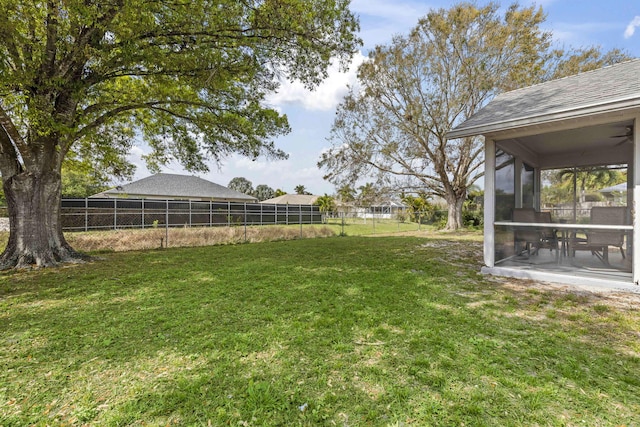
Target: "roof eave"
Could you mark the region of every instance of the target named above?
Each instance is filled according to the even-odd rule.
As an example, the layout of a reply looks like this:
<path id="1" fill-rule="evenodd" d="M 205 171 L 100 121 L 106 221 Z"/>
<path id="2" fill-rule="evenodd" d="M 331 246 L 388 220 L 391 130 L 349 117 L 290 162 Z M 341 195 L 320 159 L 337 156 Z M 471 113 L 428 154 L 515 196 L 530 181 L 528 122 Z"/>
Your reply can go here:
<path id="1" fill-rule="evenodd" d="M 622 100 L 618 100 L 607 103 L 598 104 L 559 111 L 555 111 L 547 114 L 524 117 L 468 127 L 455 128 L 446 134 L 447 139 L 455 139 L 459 138 L 490 134 L 508 130 L 552 123 L 570 119 L 582 119 L 591 117 L 606 113 L 616 113 L 636 109 L 640 109 L 640 97 L 634 97 Z"/>

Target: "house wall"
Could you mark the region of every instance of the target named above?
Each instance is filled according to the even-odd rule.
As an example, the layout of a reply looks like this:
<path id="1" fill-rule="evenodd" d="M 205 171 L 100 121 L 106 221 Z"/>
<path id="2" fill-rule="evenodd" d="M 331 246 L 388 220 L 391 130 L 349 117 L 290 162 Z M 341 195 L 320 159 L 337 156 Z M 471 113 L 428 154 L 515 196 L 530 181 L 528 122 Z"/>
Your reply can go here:
<path id="1" fill-rule="evenodd" d="M 632 260 L 633 284 L 640 285 L 640 256 L 635 256 L 633 248 L 640 248 L 640 215 L 638 214 L 640 207 L 640 131 L 639 127 L 640 123 L 640 114 L 638 114 L 634 120 L 633 151 L 632 173 L 633 179 L 633 211 L 636 215 L 632 215 L 634 228 L 632 249 L 629 253 Z M 628 191 L 628 194 L 632 192 Z"/>

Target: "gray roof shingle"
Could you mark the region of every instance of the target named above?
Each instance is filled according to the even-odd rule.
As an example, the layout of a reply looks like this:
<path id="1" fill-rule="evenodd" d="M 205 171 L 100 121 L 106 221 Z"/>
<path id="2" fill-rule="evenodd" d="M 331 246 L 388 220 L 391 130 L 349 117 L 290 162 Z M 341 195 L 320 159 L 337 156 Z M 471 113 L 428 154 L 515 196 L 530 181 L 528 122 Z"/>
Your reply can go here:
<path id="1" fill-rule="evenodd" d="M 640 107 L 640 58 L 563 78 L 515 90 L 498 95 L 482 109 L 449 132 L 448 137 L 453 138 L 483 134 L 523 126 L 543 123 L 611 111 Z"/>
<path id="2" fill-rule="evenodd" d="M 257 200 L 255 198 L 201 178 L 193 176 L 159 173 L 122 186 L 122 189 L 110 189 L 96 196 L 103 195 L 109 197 L 117 196 L 119 194 L 125 194 L 131 197 L 139 196 L 161 198 L 198 199 L 213 199 L 218 200 L 245 201 L 249 202 Z"/>

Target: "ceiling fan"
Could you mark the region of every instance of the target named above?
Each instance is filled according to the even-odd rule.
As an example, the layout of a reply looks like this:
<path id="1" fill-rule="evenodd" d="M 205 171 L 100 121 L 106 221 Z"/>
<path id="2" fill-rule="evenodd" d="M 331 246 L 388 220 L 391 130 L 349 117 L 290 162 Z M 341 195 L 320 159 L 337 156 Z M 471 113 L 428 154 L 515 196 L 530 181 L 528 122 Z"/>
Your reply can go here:
<path id="1" fill-rule="evenodd" d="M 620 135 L 614 135 L 609 137 L 612 138 L 624 138 L 624 139 L 616 144 L 616 146 L 622 144 L 626 142 L 632 142 L 633 131 L 633 127 L 634 126 L 630 125 L 629 126 L 625 126 L 625 133 Z"/>

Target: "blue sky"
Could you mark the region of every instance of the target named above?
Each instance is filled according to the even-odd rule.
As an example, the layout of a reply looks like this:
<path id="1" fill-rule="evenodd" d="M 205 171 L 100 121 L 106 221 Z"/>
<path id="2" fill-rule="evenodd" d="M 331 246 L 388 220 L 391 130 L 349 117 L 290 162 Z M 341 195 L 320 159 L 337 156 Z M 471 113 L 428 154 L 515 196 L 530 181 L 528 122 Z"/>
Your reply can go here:
<path id="1" fill-rule="evenodd" d="M 394 34 L 407 34 L 416 24 L 418 19 L 426 14 L 430 9 L 447 8 L 456 3 L 452 1 L 392 0 L 352 0 L 352 10 L 360 16 L 361 34 L 364 45 L 354 58 L 351 70 L 347 73 L 339 73 L 337 69 L 333 69 L 328 79 L 313 92 L 308 92 L 299 84 L 284 84 L 278 93 L 269 98 L 269 104 L 288 116 L 292 132 L 276 140 L 276 145 L 289 154 L 289 159 L 280 161 L 270 161 L 262 158 L 255 161 L 237 156 L 226 158 L 221 165 L 210 163 L 210 172 L 198 176 L 225 186 L 232 178 L 240 176 L 248 179 L 256 186 L 262 184 L 291 193 L 296 185 L 304 185 L 307 190 L 315 194 L 331 194 L 335 192 L 333 185 L 322 179 L 323 173 L 316 165 L 322 151 L 329 147 L 327 140 L 335 114 L 335 109 L 346 92 L 347 84 L 354 82 L 356 66 L 363 61 L 370 49 L 379 44 L 388 44 Z M 618 48 L 626 50 L 631 56 L 640 57 L 640 0 L 553 0 L 531 1 L 521 0 L 519 4 L 526 6 L 533 4 L 541 6 L 548 16 L 543 28 L 552 32 L 555 44 L 561 47 L 585 47 L 598 44 L 603 50 Z M 149 175 L 139 156 L 144 153 L 144 147 L 135 147 L 130 157 L 137 167 L 135 180 Z M 187 173 L 178 165 L 172 164 L 162 170 L 168 173 Z M 502 2 L 503 7 L 512 2 Z M 479 5 L 488 3 L 478 0 Z"/>

